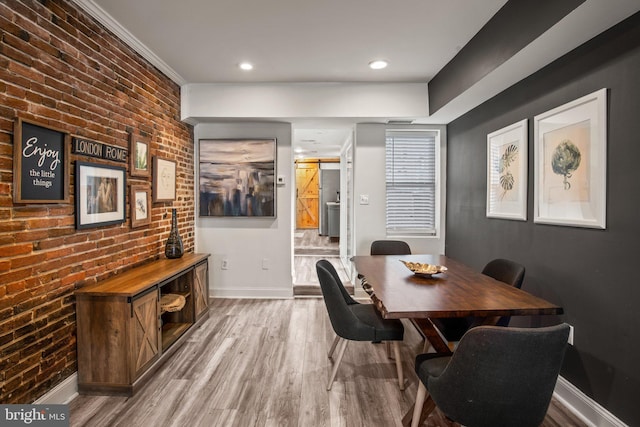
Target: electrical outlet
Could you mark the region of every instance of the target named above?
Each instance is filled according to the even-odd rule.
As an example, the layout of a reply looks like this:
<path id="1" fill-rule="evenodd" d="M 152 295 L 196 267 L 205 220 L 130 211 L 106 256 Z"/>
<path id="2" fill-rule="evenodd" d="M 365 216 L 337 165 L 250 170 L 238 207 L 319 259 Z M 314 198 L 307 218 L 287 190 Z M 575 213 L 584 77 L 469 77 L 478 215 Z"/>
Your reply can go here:
<path id="1" fill-rule="evenodd" d="M 223 258 L 221 262 L 221 269 L 223 270 L 227 270 L 229 267 L 229 262 L 227 258 Z"/>
<path id="2" fill-rule="evenodd" d="M 262 261 L 262 269 L 264 270 L 268 270 L 269 268 L 269 259 L 267 258 L 263 258 Z"/>
<path id="3" fill-rule="evenodd" d="M 369 203 L 369 195 L 360 194 L 360 205 L 368 205 Z"/>
<path id="4" fill-rule="evenodd" d="M 573 345 L 574 343 L 574 327 L 571 325 L 569 325 L 570 329 L 568 339 L 568 344 Z"/>

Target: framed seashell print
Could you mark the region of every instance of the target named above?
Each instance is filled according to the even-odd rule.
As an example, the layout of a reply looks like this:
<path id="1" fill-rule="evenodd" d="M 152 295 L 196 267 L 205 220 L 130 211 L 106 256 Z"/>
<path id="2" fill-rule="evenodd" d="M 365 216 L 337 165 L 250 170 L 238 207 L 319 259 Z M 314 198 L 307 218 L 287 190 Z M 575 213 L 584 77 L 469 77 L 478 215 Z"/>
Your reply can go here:
<path id="1" fill-rule="evenodd" d="M 487 198 L 486 213 L 487 217 L 527 221 L 527 180 L 528 120 L 525 119 L 487 135 Z"/>
<path id="2" fill-rule="evenodd" d="M 606 138 L 607 124 L 606 107 L 607 89 L 601 89 L 590 94 L 536 116 L 534 122 L 535 165 L 534 170 L 534 222 L 540 223 L 605 229 L 606 225 L 606 158 L 607 142 Z"/>

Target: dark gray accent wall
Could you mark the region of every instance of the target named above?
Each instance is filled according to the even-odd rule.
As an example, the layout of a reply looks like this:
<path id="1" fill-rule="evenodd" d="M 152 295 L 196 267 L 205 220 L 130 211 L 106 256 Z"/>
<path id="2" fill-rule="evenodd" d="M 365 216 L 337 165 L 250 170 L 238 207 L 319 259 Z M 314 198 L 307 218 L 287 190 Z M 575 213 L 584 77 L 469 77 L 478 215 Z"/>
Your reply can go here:
<path id="1" fill-rule="evenodd" d="M 529 0 L 509 0 L 487 23 L 428 84 L 430 115 L 476 83 L 546 31 L 586 0 L 559 0 L 549 1 Z"/>
<path id="2" fill-rule="evenodd" d="M 567 352 L 561 375 L 628 425 L 640 425 L 640 407 L 637 396 L 640 385 L 640 272 L 639 250 L 640 240 L 640 12 L 597 37 L 451 123 L 448 127 L 446 254 L 480 270 L 487 261 L 499 257 L 511 258 L 525 265 L 527 269 L 523 289 L 562 305 L 566 313 L 558 318 L 512 318 L 512 324 L 534 326 L 565 320 L 575 327 L 575 344 Z M 537 224 L 533 224 L 533 177 L 534 157 L 533 120 L 534 116 L 602 88 L 608 88 L 607 226 L 605 230 Z M 486 135 L 525 118 L 529 119 L 528 218 L 526 222 L 486 218 Z"/>

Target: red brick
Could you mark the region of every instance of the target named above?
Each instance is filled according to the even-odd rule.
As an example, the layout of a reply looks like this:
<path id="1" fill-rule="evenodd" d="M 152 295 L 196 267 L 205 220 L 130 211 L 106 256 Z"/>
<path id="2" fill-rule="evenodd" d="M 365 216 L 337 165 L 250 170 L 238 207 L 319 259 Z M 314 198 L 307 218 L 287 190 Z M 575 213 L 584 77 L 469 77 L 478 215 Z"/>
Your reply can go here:
<path id="1" fill-rule="evenodd" d="M 0 247 L 0 257 L 18 256 L 31 253 L 32 249 L 32 243 L 21 243 L 23 244 L 18 244 Z"/>
<path id="2" fill-rule="evenodd" d="M 161 217 L 166 207 L 152 209 L 152 224 L 142 229 L 131 230 L 128 224 L 80 231 L 75 229 L 75 207 L 73 197 L 73 169 L 69 171 L 71 178 L 71 204 L 14 205 L 12 200 L 13 160 L 13 120 L 16 115 L 90 139 L 128 148 L 128 132 L 135 130 L 147 132 L 152 138 L 151 147 L 153 152 L 178 161 L 178 202 L 181 214 L 180 225 L 186 249 L 193 249 L 193 177 L 186 172 L 193 169 L 193 129 L 179 120 L 180 88 L 146 62 L 121 41 L 114 38 L 100 24 L 71 2 L 35 2 L 28 0 L 8 0 L 0 4 L 0 26 L 4 34 L 0 47 L 6 56 L 0 54 L 0 328 L 7 330 L 0 342 L 0 376 L 10 366 L 12 378 L 1 378 L 0 401 L 8 403 L 32 401 L 76 370 L 74 288 L 91 284 L 145 261 L 158 258 L 164 249 L 163 241 L 169 229 L 169 219 Z M 33 313 L 40 317 L 28 323 L 21 323 Z"/>

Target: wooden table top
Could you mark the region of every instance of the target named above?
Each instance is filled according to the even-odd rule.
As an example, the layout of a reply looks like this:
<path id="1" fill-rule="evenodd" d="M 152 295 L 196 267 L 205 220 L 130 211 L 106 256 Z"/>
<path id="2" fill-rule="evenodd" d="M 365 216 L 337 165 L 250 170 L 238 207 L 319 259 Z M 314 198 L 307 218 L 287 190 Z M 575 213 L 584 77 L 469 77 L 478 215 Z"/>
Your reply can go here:
<path id="1" fill-rule="evenodd" d="M 358 272 L 366 277 L 367 281 L 373 288 L 372 299 L 385 318 L 434 318 L 475 316 L 480 317 L 548 314 L 562 314 L 562 307 L 484 275 L 446 256 L 432 255 L 379 256 L 356 256 L 352 259 Z M 449 270 L 429 278 L 414 275 L 400 260 L 446 266 Z"/>
<path id="2" fill-rule="evenodd" d="M 207 259 L 211 255 L 206 253 L 185 253 L 181 258 L 175 259 L 169 259 L 163 258 L 135 267 L 95 284 L 89 285 L 75 291 L 76 296 L 107 296 L 132 297 L 139 293 L 144 291 L 150 287 L 180 274 L 184 271 Z"/>

